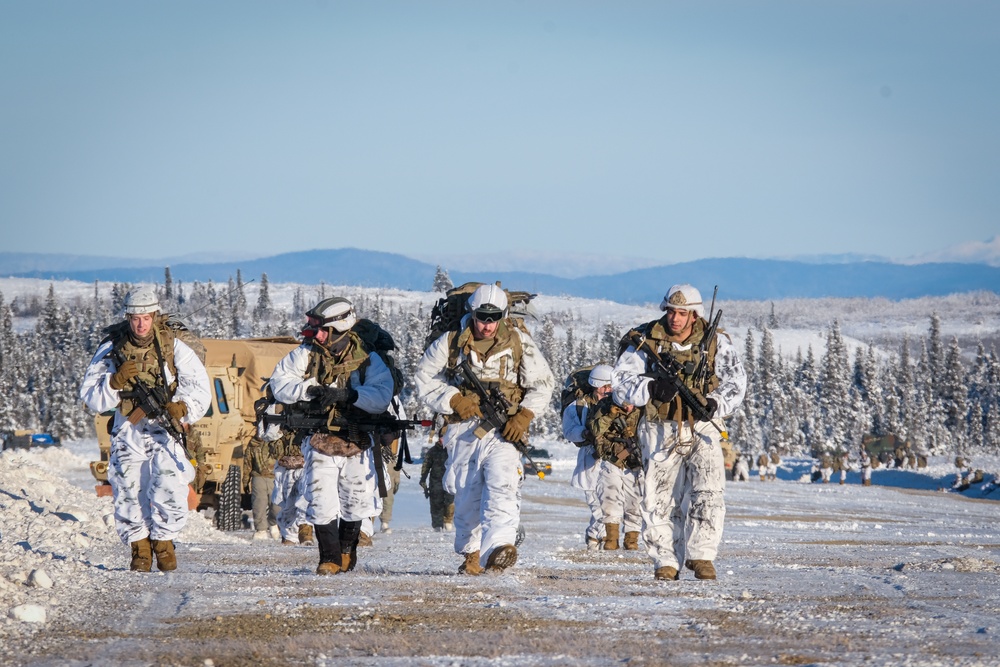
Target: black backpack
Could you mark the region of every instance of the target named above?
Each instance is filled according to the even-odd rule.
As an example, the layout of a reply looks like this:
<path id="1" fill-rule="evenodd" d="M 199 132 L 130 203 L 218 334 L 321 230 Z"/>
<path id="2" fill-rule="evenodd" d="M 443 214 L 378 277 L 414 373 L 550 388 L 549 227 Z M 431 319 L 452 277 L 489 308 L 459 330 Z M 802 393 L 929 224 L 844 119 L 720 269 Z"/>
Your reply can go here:
<path id="1" fill-rule="evenodd" d="M 560 415 L 564 412 L 568 406 L 576 401 L 590 391 L 589 376 L 596 364 L 576 369 L 570 373 L 564 382 L 560 397 Z"/>
<path id="2" fill-rule="evenodd" d="M 399 395 L 405 386 L 405 381 L 402 373 L 396 364 L 390 352 L 396 349 L 395 343 L 390 333 L 372 320 L 362 318 L 358 320 L 351 330 L 361 340 L 364 350 L 369 354 L 377 354 L 390 371 L 393 379 L 393 396 Z"/>

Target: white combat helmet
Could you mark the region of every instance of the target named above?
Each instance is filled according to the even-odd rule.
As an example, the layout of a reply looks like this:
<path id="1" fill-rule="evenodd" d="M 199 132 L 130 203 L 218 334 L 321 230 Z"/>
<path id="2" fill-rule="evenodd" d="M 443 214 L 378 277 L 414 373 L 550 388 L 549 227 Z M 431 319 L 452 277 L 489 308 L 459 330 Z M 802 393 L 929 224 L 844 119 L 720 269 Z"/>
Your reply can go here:
<path id="1" fill-rule="evenodd" d="M 306 313 L 307 317 L 317 320 L 317 327 L 330 327 L 341 334 L 349 330 L 358 322 L 353 305 L 348 299 L 340 297 L 332 297 L 319 302 L 315 307 Z"/>
<path id="2" fill-rule="evenodd" d="M 484 284 L 477 288 L 468 299 L 468 310 L 480 319 L 484 316 L 490 321 L 496 321 L 507 315 L 508 302 L 506 294 L 502 288 L 494 284 Z"/>
<path id="3" fill-rule="evenodd" d="M 605 364 L 597 364 L 591 371 L 588 378 L 588 382 L 592 387 L 599 388 L 611 384 L 612 380 L 612 366 Z"/>
<path id="4" fill-rule="evenodd" d="M 681 310 L 694 311 L 698 317 L 704 318 L 704 310 L 702 297 L 698 289 L 689 284 L 680 284 L 671 286 L 660 305 L 661 311 L 666 311 L 668 307 L 672 309 Z"/>
<path id="5" fill-rule="evenodd" d="M 612 390 L 612 397 L 615 404 L 621 407 L 624 407 L 628 405 L 633 405 L 628 401 L 626 399 L 626 391 L 624 385 L 620 385 Z"/>
<path id="6" fill-rule="evenodd" d="M 124 300 L 124 316 L 159 312 L 161 310 L 157 294 L 153 288 L 149 287 L 141 287 L 129 291 Z"/>

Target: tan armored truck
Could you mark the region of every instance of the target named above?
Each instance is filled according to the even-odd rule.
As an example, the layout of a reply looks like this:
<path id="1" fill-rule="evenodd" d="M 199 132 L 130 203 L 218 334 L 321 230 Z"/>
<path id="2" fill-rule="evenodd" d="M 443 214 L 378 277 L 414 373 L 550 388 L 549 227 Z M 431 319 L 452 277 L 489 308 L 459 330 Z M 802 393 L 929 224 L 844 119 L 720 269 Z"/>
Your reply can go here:
<path id="1" fill-rule="evenodd" d="M 230 340 L 200 339 L 206 349 L 205 363 L 212 391 L 212 402 L 206 415 L 194 424 L 188 438 L 188 448 L 196 468 L 196 476 L 189 495 L 189 508 L 194 509 L 213 509 L 217 527 L 221 530 L 237 530 L 242 528 L 242 510 L 249 505 L 249 499 L 244 491 L 247 480 L 242 479 L 244 446 L 254 433 L 254 402 L 262 396 L 263 385 L 281 359 L 299 344 L 296 339 L 286 337 Z M 98 414 L 94 419 L 100 447 L 100 460 L 89 464 L 97 483 L 97 495 L 111 495 L 111 488 L 107 480 L 110 445 L 110 428 L 113 412 Z"/>

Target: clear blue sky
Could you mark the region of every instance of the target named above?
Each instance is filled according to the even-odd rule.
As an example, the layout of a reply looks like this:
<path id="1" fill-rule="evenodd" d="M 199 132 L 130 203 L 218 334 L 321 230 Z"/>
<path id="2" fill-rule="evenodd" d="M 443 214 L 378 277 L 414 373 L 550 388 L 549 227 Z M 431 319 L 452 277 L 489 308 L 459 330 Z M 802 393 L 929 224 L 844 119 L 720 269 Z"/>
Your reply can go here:
<path id="1" fill-rule="evenodd" d="M 547 2 L 145 2 L 0 0 L 0 251 L 160 257 L 218 251 L 260 255 L 297 250 L 351 246 L 408 254 L 554 252 L 630 255 L 674 261 L 723 256 L 768 257 L 823 253 L 865 253 L 901 258 L 1000 233 L 1000 3 L 993 1 Z"/>

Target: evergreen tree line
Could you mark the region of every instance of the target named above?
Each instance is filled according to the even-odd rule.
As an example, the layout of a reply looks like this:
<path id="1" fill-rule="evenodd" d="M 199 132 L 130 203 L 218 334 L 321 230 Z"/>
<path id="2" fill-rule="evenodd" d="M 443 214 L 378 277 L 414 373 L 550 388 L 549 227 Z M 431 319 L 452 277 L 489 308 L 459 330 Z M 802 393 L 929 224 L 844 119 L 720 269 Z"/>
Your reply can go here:
<path id="1" fill-rule="evenodd" d="M 748 377 L 748 394 L 738 414 L 732 419 L 731 430 L 738 449 L 749 452 L 775 447 L 782 453 L 818 455 L 824 453 L 857 452 L 864 436 L 894 434 L 910 442 L 916 451 L 932 455 L 955 454 L 1000 454 L 1000 362 L 994 349 L 987 352 L 980 342 L 974 362 L 966 366 L 957 338 L 945 346 L 940 334 L 940 318 L 933 314 L 927 336 L 912 342 L 904 337 L 899 350 L 880 357 L 873 345 L 857 349 L 851 359 L 836 320 L 828 329 L 824 354 L 818 360 L 810 346 L 804 357 L 800 351 L 793 360 L 778 356 L 770 328 L 748 329 L 742 354 Z"/>
<path id="2" fill-rule="evenodd" d="M 975 361 L 966 368 L 956 339 L 946 346 L 941 339 L 939 318 L 934 315 L 926 338 L 903 342 L 898 352 L 880 356 L 871 344 L 850 359 L 837 322 L 830 326 L 821 359 L 810 349 L 789 359 L 778 356 L 768 323 L 748 330 L 742 355 L 748 374 L 748 397 L 729 425 L 736 446 L 745 452 L 775 446 L 787 454 L 817 454 L 824 451 L 856 451 L 864 433 L 900 435 L 928 454 L 1000 452 L 1000 364 L 994 351 L 987 352 L 981 344 Z M 92 418 L 78 400 L 78 391 L 85 369 L 103 336 L 102 328 L 120 319 L 124 298 L 132 285 L 115 283 L 103 299 L 96 283 L 92 299 L 62 304 L 51 285 L 31 331 L 14 332 L 14 309 L 0 296 L 0 424 L 0 432 L 26 427 L 69 439 L 93 436 Z M 326 284 L 295 288 L 290 311 L 272 303 L 266 273 L 259 278 L 256 302 L 248 304 L 240 271 L 225 286 L 208 283 L 175 284 L 167 268 L 164 283 L 157 286 L 164 311 L 184 314 L 184 322 L 202 337 L 229 338 L 297 335 L 305 310 L 333 293 Z M 584 323 L 568 310 L 549 312 L 527 323 L 556 377 L 557 386 L 549 409 L 538 415 L 533 428 L 540 437 L 552 438 L 560 434 L 559 385 L 574 369 L 602 362 L 613 363 L 625 328 L 614 322 Z M 386 300 L 380 292 L 361 288 L 338 288 L 337 294 L 351 299 L 359 315 L 374 320 L 391 332 L 398 348 L 392 355 L 406 377 L 412 377 L 425 346 L 430 313 Z M 407 415 L 424 414 L 409 384 L 401 394 Z M 435 277 L 435 287 L 441 292 L 452 286 L 446 273 Z"/>

